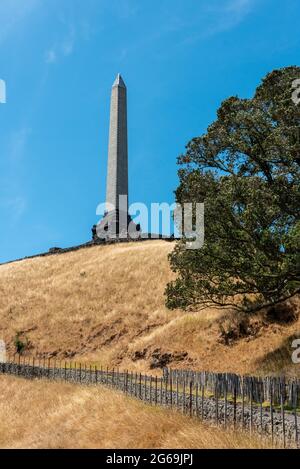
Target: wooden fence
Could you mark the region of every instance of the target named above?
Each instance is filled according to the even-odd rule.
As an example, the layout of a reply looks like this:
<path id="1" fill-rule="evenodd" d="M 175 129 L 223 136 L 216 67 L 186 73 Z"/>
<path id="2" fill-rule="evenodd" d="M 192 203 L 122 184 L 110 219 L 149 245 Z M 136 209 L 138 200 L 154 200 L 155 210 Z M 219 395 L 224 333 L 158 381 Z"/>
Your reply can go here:
<path id="1" fill-rule="evenodd" d="M 236 398 L 244 398 L 259 404 L 265 402 L 271 402 L 275 405 L 279 405 L 283 404 L 291 408 L 297 409 L 300 405 L 300 380 L 296 378 L 286 380 L 285 376 L 277 377 L 268 376 L 266 377 L 242 376 L 230 373 L 222 373 L 200 372 L 188 370 L 180 370 L 168 368 L 164 368 L 163 372 L 166 380 L 178 381 L 182 384 L 191 382 L 195 385 L 203 386 L 211 392 L 215 392 L 224 397 L 226 393 L 236 394 Z"/>
<path id="2" fill-rule="evenodd" d="M 270 437 L 276 446 L 291 447 L 299 448 L 299 384 L 299 380 L 287 380 L 283 378 L 269 377 L 262 378 L 243 376 L 227 373 L 196 372 L 188 370 L 176 370 L 165 368 L 161 377 L 141 373 L 111 369 L 73 362 L 53 360 L 39 360 L 22 357 L 9 358 L 7 363 L 0 363 L 0 373 L 11 374 L 28 378 L 45 378 L 83 384 L 103 385 L 115 388 L 129 395 L 153 405 L 160 405 L 178 409 L 183 413 L 190 416 L 213 422 L 226 428 L 239 428 L 251 433 L 255 431 L 263 437 Z"/>

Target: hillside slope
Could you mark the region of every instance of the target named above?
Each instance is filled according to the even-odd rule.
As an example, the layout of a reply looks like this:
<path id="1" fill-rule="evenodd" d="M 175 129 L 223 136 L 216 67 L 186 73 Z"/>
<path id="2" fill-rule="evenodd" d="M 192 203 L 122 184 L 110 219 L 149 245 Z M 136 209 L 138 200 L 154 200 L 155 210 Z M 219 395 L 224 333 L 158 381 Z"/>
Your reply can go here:
<path id="1" fill-rule="evenodd" d="M 20 378 L 0 376 L 0 396 L 1 400 L 0 417 L 1 422 L 0 433 L 0 448 L 145 448 L 261 448 L 270 446 L 270 442 L 263 441 L 254 435 L 245 434 L 211 426 L 172 410 L 147 405 L 111 389 L 79 386 L 70 384 L 41 381 L 27 381 Z"/>
<path id="2" fill-rule="evenodd" d="M 171 366 L 243 373 L 273 372 L 283 370 L 298 375 L 300 366 L 293 365 L 291 359 L 291 339 L 300 333 L 300 321 L 289 325 L 272 324 L 261 327 L 256 337 L 246 337 L 229 346 L 220 343 L 218 320 L 225 312 L 209 309 L 194 313 L 167 310 L 164 304 L 164 290 L 166 284 L 172 277 L 166 257 L 174 245 L 161 240 L 118 245 L 98 246 L 69 253 L 27 260 L 0 266 L 0 338 L 4 339 L 11 353 L 15 350 L 14 343 L 17 332 L 23 340 L 30 340 L 28 355 L 91 362 L 123 368 L 143 370 L 169 362 Z"/>

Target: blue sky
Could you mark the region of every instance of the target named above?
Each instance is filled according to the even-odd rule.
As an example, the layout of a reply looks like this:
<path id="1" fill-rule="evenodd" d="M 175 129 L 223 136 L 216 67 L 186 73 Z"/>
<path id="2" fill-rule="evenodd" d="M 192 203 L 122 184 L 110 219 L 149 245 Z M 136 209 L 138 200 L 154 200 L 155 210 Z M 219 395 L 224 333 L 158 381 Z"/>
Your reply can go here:
<path id="1" fill-rule="evenodd" d="M 96 205 L 104 201 L 108 135 L 110 91 L 116 74 L 121 73 L 128 87 L 130 202 L 173 202 L 177 179 L 176 159 L 191 138 L 201 134 L 214 119 L 218 105 L 230 95 L 250 97 L 264 75 L 275 68 L 299 64 L 299 30 L 300 4 L 297 0 L 155 0 L 0 0 L 0 79 L 5 80 L 7 88 L 7 104 L 0 104 L 0 262 L 48 250 L 52 246 L 69 246 L 90 240 L 90 228 L 96 220 Z"/>

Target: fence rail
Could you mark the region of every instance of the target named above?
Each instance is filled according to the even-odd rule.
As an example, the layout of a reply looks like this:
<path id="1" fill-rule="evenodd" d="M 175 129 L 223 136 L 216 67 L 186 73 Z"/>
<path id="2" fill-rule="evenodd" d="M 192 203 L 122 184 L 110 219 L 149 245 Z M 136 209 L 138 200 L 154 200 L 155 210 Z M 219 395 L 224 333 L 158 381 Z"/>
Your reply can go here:
<path id="1" fill-rule="evenodd" d="M 159 405 L 179 409 L 185 414 L 213 422 L 226 428 L 231 427 L 259 433 L 263 437 L 271 437 L 274 445 L 299 448 L 299 380 L 287 380 L 273 377 L 259 378 L 245 376 L 243 377 L 227 373 L 222 374 L 205 372 L 192 372 L 188 370 L 175 370 L 165 367 L 162 377 L 152 376 L 145 374 L 93 366 L 57 361 L 44 360 L 38 362 L 32 359 L 27 363 L 19 359 L 0 364 L 0 373 L 21 376 L 31 379 L 38 378 L 44 378 L 82 384 L 104 385 L 115 388 L 129 395 L 153 405 Z"/>

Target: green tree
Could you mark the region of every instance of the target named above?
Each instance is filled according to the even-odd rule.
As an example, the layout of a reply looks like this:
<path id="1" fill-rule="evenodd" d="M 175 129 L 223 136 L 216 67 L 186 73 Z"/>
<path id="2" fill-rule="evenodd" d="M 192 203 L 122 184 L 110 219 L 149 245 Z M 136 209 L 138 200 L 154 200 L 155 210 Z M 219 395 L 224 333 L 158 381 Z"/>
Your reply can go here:
<path id="1" fill-rule="evenodd" d="M 274 71 L 265 77 L 251 100 L 231 97 L 223 102 L 218 110 L 216 121 L 208 127 L 207 133 L 190 141 L 186 148 L 186 153 L 178 158 L 180 183 L 175 193 L 177 202 L 205 202 L 205 245 L 199 250 L 185 250 L 186 239 L 180 240 L 169 257 L 172 270 L 178 274 L 177 279 L 166 286 L 166 303 L 169 308 L 182 308 L 207 306 L 230 307 L 247 311 L 254 311 L 265 306 L 273 305 L 299 292 L 300 284 L 300 140 L 300 104 L 296 105 L 292 99 L 294 79 L 300 79 L 300 67 L 293 66 Z"/>

